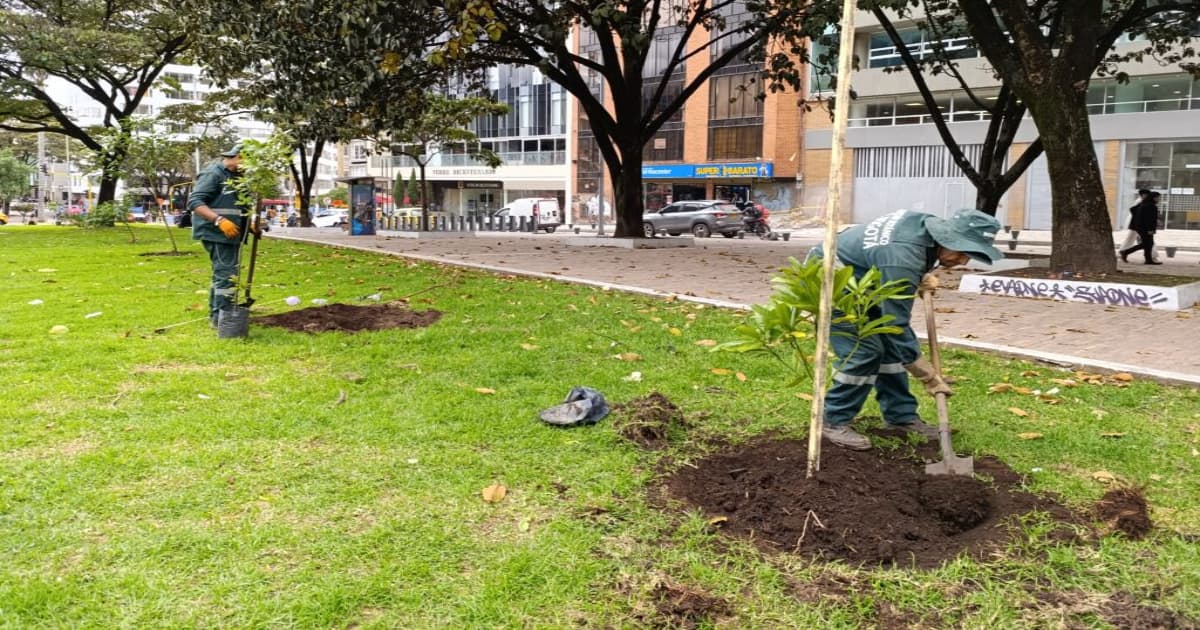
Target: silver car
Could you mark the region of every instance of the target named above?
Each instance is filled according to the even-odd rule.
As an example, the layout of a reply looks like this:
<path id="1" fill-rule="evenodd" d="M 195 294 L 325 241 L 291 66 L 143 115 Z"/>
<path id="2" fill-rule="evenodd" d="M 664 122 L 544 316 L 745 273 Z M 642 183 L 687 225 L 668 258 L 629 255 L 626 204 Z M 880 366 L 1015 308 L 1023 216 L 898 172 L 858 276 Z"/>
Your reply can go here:
<path id="1" fill-rule="evenodd" d="M 654 212 L 643 214 L 643 229 L 645 237 L 650 238 L 664 232 L 674 236 L 688 231 L 697 237 L 708 237 L 717 232 L 728 238 L 736 236 L 743 228 L 742 213 L 734 204 L 721 200 L 704 200 L 700 201 L 681 201 L 672 203 Z"/>

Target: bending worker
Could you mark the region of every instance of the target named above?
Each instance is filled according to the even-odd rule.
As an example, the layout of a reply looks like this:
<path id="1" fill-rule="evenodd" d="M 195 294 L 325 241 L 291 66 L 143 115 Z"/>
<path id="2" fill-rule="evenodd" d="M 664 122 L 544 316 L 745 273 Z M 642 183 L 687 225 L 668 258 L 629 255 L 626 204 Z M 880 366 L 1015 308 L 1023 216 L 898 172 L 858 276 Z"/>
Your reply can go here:
<path id="1" fill-rule="evenodd" d="M 887 426 L 916 433 L 928 439 L 937 439 L 937 428 L 920 420 L 916 398 L 909 390 L 908 373 L 921 381 L 929 395 L 953 393 L 947 383 L 921 355 L 919 343 L 910 325 L 913 299 L 892 299 L 884 302 L 869 316 L 893 315 L 892 325 L 902 328 L 901 334 L 871 336 L 860 340 L 855 338 L 853 325 L 835 324 L 831 344 L 837 357 L 831 387 L 826 396 L 823 436 L 834 444 L 853 450 L 870 449 L 870 440 L 850 427 L 873 388 Z M 883 282 L 902 280 L 907 283 L 908 293 L 936 288 L 936 278 L 925 275 L 939 265 L 947 268 L 964 264 L 971 258 L 990 264 L 1004 256 L 992 245 L 1000 226 L 995 218 L 977 210 L 963 208 L 947 219 L 919 212 L 900 210 L 847 230 L 838 236 L 837 256 L 839 263 L 853 267 L 856 277 L 860 277 L 873 267 L 880 270 Z M 819 257 L 822 249 L 818 246 L 810 255 Z"/>
<path id="2" fill-rule="evenodd" d="M 212 326 L 216 328 L 220 311 L 234 306 L 237 289 L 235 282 L 239 272 L 241 236 L 246 227 L 247 213 L 238 203 L 238 193 L 228 182 L 240 170 L 242 146 L 239 142 L 202 170 L 188 200 L 188 207 L 193 217 L 193 239 L 201 241 L 210 258 L 212 270 L 212 282 L 209 294 L 209 315 Z"/>

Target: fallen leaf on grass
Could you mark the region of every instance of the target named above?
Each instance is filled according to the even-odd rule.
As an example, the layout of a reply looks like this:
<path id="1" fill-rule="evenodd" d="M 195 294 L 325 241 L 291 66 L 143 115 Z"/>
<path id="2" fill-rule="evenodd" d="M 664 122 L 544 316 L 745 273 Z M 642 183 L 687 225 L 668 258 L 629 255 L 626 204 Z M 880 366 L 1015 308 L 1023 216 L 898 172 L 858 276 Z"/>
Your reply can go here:
<path id="1" fill-rule="evenodd" d="M 1032 370 L 1026 370 L 1021 373 L 1021 376 L 1026 377 L 1035 377 L 1040 376 L 1039 372 Z"/>
<path id="2" fill-rule="evenodd" d="M 1102 432 L 1099 437 L 1108 438 L 1120 438 L 1125 436 L 1127 434 L 1124 432 Z"/>
<path id="3" fill-rule="evenodd" d="M 705 347 L 712 347 L 716 346 L 718 342 L 714 340 L 710 339 L 703 339 L 696 342 L 695 341 L 695 345 Z"/>
<path id="4" fill-rule="evenodd" d="M 566 308 L 573 311 L 579 311 L 578 307 L 573 304 L 569 304 L 565 306 L 567 307 Z"/>
<path id="5" fill-rule="evenodd" d="M 1033 440 L 1040 439 L 1044 437 L 1042 433 L 1036 432 L 1024 432 L 1022 433 L 1018 433 L 1017 437 L 1024 440 Z"/>
<path id="6" fill-rule="evenodd" d="M 491 388 L 479 387 L 474 390 L 481 394 L 488 395 L 496 394 L 496 390 Z"/>
<path id="7" fill-rule="evenodd" d="M 496 503 L 504 499 L 507 493 L 507 489 L 503 484 L 496 483 L 482 489 L 481 494 L 483 500 L 489 503 Z"/>
<path id="8" fill-rule="evenodd" d="M 813 395 L 806 393 L 800 392 L 795 394 L 796 397 L 810 402 L 814 400 Z"/>
<path id="9" fill-rule="evenodd" d="M 682 331 L 678 328 L 674 327 L 672 327 L 668 329 L 669 333 L 674 336 L 680 336 L 682 335 Z"/>
<path id="10" fill-rule="evenodd" d="M 1098 408 L 1092 410 L 1092 414 L 1098 419 L 1105 417 L 1109 413 L 1106 411 Z"/>
<path id="11" fill-rule="evenodd" d="M 1013 414 L 1020 417 L 1028 417 L 1029 413 L 1022 409 L 1014 407 L 1009 407 L 1008 411 Z"/>
<path id="12" fill-rule="evenodd" d="M 710 372 L 716 375 L 721 376 L 725 376 L 731 374 L 731 370 L 723 368 L 711 368 Z"/>
<path id="13" fill-rule="evenodd" d="M 1135 379 L 1131 374 L 1125 373 L 1120 373 L 1112 374 L 1112 379 L 1123 382 L 1131 382 Z"/>
<path id="14" fill-rule="evenodd" d="M 535 350 L 539 348 L 539 346 L 532 344 L 527 343 L 523 343 L 519 345 L 521 346 L 520 347 L 525 350 Z"/>
<path id="15" fill-rule="evenodd" d="M 739 371 L 735 375 L 738 381 L 744 382 L 748 379 L 747 378 L 745 374 Z"/>
<path id="16" fill-rule="evenodd" d="M 987 390 L 992 393 L 1003 393 L 1013 391 L 1014 387 L 1011 383 L 996 383 L 992 385 Z"/>
<path id="17" fill-rule="evenodd" d="M 640 382 L 642 379 L 642 373 L 638 371 L 634 371 L 629 375 L 622 378 L 623 381 L 630 382 Z"/>
<path id="18" fill-rule="evenodd" d="M 332 404 L 335 406 L 343 404 L 347 399 L 347 394 L 345 390 L 339 390 L 339 394 L 337 400 Z"/>
<path id="19" fill-rule="evenodd" d="M 1116 481 L 1116 477 L 1113 473 L 1103 470 L 1093 472 L 1092 478 L 1101 483 L 1110 484 Z"/>
<path id="20" fill-rule="evenodd" d="M 625 353 L 622 353 L 612 356 L 612 358 L 623 361 L 639 361 L 643 357 L 636 353 L 629 352 Z"/>
<path id="21" fill-rule="evenodd" d="M 706 521 L 707 525 L 712 526 L 727 522 L 729 517 L 723 516 L 717 516 L 710 518 Z"/>
<path id="22" fill-rule="evenodd" d="M 1079 384 L 1075 381 L 1070 379 L 1050 379 L 1050 383 L 1051 382 L 1064 387 L 1075 387 Z"/>

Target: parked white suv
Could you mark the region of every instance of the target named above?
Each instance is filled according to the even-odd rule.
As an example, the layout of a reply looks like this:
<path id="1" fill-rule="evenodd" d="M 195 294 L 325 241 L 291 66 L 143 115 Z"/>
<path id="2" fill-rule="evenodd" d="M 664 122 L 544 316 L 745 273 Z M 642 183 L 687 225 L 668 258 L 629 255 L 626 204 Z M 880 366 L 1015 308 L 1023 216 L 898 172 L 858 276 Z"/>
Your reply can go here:
<path id="1" fill-rule="evenodd" d="M 313 226 L 318 227 L 334 227 L 348 223 L 348 212 L 344 210 L 324 209 L 317 212 L 312 219 Z"/>

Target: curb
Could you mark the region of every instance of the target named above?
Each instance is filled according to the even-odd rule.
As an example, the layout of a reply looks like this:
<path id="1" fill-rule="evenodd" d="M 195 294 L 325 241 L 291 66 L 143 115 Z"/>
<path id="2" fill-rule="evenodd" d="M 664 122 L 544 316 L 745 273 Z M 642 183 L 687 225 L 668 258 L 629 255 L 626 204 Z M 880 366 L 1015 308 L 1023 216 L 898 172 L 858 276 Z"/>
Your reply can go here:
<path id="1" fill-rule="evenodd" d="M 503 274 L 551 280 L 652 297 L 667 298 L 734 310 L 750 310 L 750 305 L 746 304 L 627 285 L 611 283 L 570 276 L 552 274 L 486 264 L 444 259 L 439 257 L 386 250 L 378 247 L 334 243 L 308 238 L 279 235 L 271 238 L 394 256 L 438 264 Z M 1063 368 L 1084 367 L 1104 373 L 1125 373 L 1167 384 L 1200 387 L 1200 376 L 1139 366 L 1040 351 L 967 339 L 938 337 L 943 345 L 1045 363 Z M 919 331 L 916 337 L 927 340 L 927 336 Z"/>

